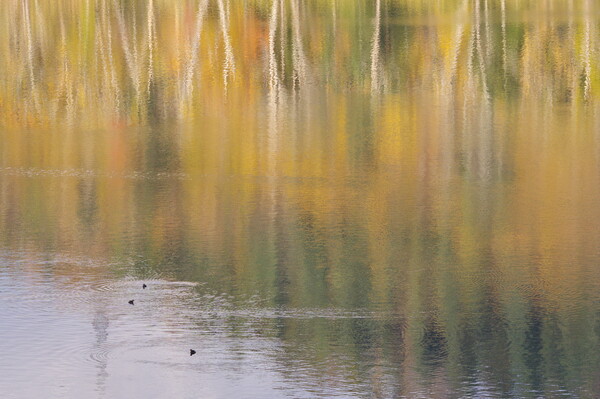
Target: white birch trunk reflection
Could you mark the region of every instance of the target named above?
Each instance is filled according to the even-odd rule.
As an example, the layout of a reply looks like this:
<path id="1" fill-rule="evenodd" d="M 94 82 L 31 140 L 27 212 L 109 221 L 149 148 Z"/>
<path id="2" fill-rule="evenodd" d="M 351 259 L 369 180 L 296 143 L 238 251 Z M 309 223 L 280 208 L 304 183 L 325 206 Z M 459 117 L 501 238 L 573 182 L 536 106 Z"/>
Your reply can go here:
<path id="1" fill-rule="evenodd" d="M 129 34 L 125 25 L 125 21 L 122 8 L 116 0 L 112 2 L 117 21 L 117 25 L 120 33 L 122 49 L 125 56 L 126 66 L 132 83 L 134 88 L 135 102 L 139 102 L 141 95 L 141 88 L 138 64 L 137 53 L 135 43 L 136 38 L 135 33 L 135 18 L 133 18 L 134 33 L 132 45 L 130 42 Z"/>
<path id="2" fill-rule="evenodd" d="M 229 31 L 230 24 L 228 12 L 229 7 L 225 7 L 223 0 L 218 0 L 218 4 L 220 24 L 225 50 L 225 61 L 223 69 L 223 78 L 225 89 L 226 91 L 228 83 L 229 76 L 235 73 L 235 64 Z"/>
<path id="3" fill-rule="evenodd" d="M 417 4 L 376 1 L 352 4 L 332 0 L 320 6 L 297 0 L 278 0 L 275 8 L 272 1 L 261 0 L 254 6 L 221 0 L 199 0 L 171 5 L 153 0 L 83 0 L 79 2 L 59 1 L 55 8 L 39 0 L 6 0 L 2 5 L 1 63 L 7 74 L 3 98 L 7 115 L 16 114 L 40 122 L 60 121 L 87 118 L 99 122 L 116 118 L 145 125 L 148 111 L 162 118 L 199 114 L 210 97 L 231 95 L 232 81 L 237 83 L 235 97 L 255 87 L 265 99 L 272 87 L 261 82 L 257 71 L 275 67 L 280 87 L 290 89 L 289 100 L 295 103 L 296 114 L 310 121 L 310 106 L 300 111 L 300 106 L 313 100 L 311 92 L 324 89 L 337 91 L 365 89 L 373 99 L 393 93 L 409 94 L 421 84 L 432 85 L 436 96 L 454 92 L 457 101 L 477 103 L 468 98 L 481 92 L 487 101 L 504 96 L 508 89 L 518 99 L 546 98 L 548 103 L 594 101 L 594 76 L 597 47 L 597 29 L 593 16 L 596 8 L 591 0 L 586 0 L 574 8 L 572 0 L 567 0 L 569 42 L 564 40 L 561 25 L 552 18 L 524 24 L 516 17 L 524 9 L 531 15 L 562 12 L 563 6 L 554 2 L 521 5 L 503 0 L 454 0 L 452 12 L 467 16 L 449 30 L 443 21 L 451 17 L 447 7 L 431 5 L 440 14 L 423 25 L 408 23 L 392 13 L 404 7 L 415 15 L 427 12 Z M 259 10 L 269 10 L 267 21 L 263 21 Z M 276 32 L 271 38 L 267 36 L 267 29 Z M 464 35 L 464 46 L 456 40 Z M 470 27 L 463 24 L 470 18 Z M 453 60 L 442 64 L 441 59 Z"/>
<path id="4" fill-rule="evenodd" d="M 374 29 L 373 36 L 371 40 L 371 91 L 374 96 L 379 92 L 381 86 L 380 79 L 380 39 L 381 9 L 381 0 L 376 0 L 375 11 L 374 25 Z"/>
<path id="5" fill-rule="evenodd" d="M 591 27 L 591 20 L 590 22 L 591 13 L 590 0 L 584 0 L 584 27 L 583 50 L 583 62 L 584 90 L 584 98 L 586 101 L 589 100 L 591 88 Z"/>
<path id="6" fill-rule="evenodd" d="M 191 99 L 194 85 L 193 80 L 195 69 L 196 69 L 199 57 L 199 50 L 202 30 L 206 11 L 208 4 L 208 0 L 199 0 L 198 9 L 196 15 L 196 21 L 191 51 L 187 58 L 187 64 L 184 70 L 183 82 L 181 87 L 180 110 L 180 117 L 183 117 L 183 109 L 190 105 L 188 102 Z"/>
<path id="7" fill-rule="evenodd" d="M 154 55 L 156 39 L 155 17 L 153 0 L 149 0 L 148 6 L 147 17 L 147 49 L 148 55 L 147 76 L 146 95 L 149 96 L 152 83 L 154 79 Z"/>
<path id="8" fill-rule="evenodd" d="M 34 71 L 33 40 L 33 33 L 31 23 L 29 7 L 29 0 L 22 0 L 22 10 L 23 16 L 26 41 L 27 53 L 27 67 L 29 75 L 30 94 L 33 101 L 34 112 L 37 114 L 39 111 L 39 100 L 36 80 Z"/>

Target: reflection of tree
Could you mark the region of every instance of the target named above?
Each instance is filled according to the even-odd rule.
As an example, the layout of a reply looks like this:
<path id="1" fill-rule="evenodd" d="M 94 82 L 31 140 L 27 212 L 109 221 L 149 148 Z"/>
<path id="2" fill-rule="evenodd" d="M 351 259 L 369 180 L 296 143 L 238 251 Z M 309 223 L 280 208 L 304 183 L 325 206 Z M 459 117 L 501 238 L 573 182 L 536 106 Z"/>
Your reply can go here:
<path id="1" fill-rule="evenodd" d="M 230 24 L 228 15 L 229 11 L 229 3 L 227 3 L 227 8 L 224 4 L 223 0 L 218 0 L 219 17 L 220 21 L 220 26 L 224 44 L 225 60 L 223 68 L 223 78 L 225 89 L 228 83 L 229 75 L 235 73 L 235 63 L 233 53 L 233 49 L 231 43 L 229 29 Z"/>
<path id="2" fill-rule="evenodd" d="M 491 99 L 508 94 L 574 101 L 579 97 L 592 101 L 595 75 L 596 28 L 591 18 L 596 7 L 587 0 L 577 9 L 570 6 L 569 17 L 580 11 L 581 17 L 568 25 L 552 23 L 545 25 L 541 19 L 527 25 L 511 18 L 521 12 L 549 12 L 547 2 L 519 4 L 502 0 L 497 4 L 488 0 L 444 2 L 444 6 L 432 6 L 427 12 L 442 20 L 454 14 L 459 29 L 448 29 L 444 22 L 416 25 L 397 23 L 394 16 L 400 11 L 419 20 L 427 14 L 417 3 L 396 1 L 355 2 L 341 4 L 331 1 L 331 12 L 323 13 L 323 7 L 293 0 L 252 0 L 253 7 L 244 6 L 245 14 L 230 11 L 231 5 L 226 0 L 199 0 L 187 6 L 168 7 L 164 2 L 129 2 L 100 0 L 53 8 L 32 0 L 7 0 L 3 5 L 2 66 L 8 77 L 0 92 L 4 107 L 2 119 L 9 123 L 15 113 L 21 118 L 50 123 L 54 120 L 78 121 L 80 115 L 87 115 L 96 123 L 124 118 L 141 124 L 153 113 L 163 118 L 175 114 L 184 117 L 200 113 L 208 101 L 218 93 L 234 99 L 245 91 L 262 91 L 262 72 L 275 65 L 280 84 L 309 93 L 319 84 L 342 91 L 349 86 L 357 88 L 367 82 L 375 94 L 383 87 L 408 95 L 415 84 L 426 82 L 435 86 L 442 84 L 445 93 L 451 81 L 458 85 L 467 82 L 467 92 L 454 91 L 458 97 L 479 93 Z M 444 73 L 455 72 L 458 80 L 440 79 L 439 61 L 453 59 Z M 245 79 L 237 79 L 234 91 L 228 90 L 229 82 L 239 75 Z M 448 52 L 448 42 L 460 47 L 453 47 L 454 60 Z M 262 40 L 267 29 L 271 34 L 267 40 Z M 268 13 L 268 24 L 261 19 Z M 564 28 L 571 40 L 565 40 Z"/>
<path id="3" fill-rule="evenodd" d="M 192 46 L 189 56 L 187 57 L 187 65 L 184 70 L 184 75 L 182 83 L 181 95 L 183 104 L 187 103 L 191 97 L 194 85 L 193 80 L 194 74 L 197 68 L 197 64 L 199 59 L 199 51 L 201 34 L 206 11 L 208 4 L 208 0 L 201 0 L 198 5 L 198 10 L 196 16 L 196 21 Z"/>
<path id="4" fill-rule="evenodd" d="M 449 134 L 403 116 L 402 129 L 422 139 L 405 145 L 400 171 L 372 170 L 369 179 L 333 182 L 329 179 L 300 179 L 293 184 L 281 177 L 214 180 L 209 178 L 181 179 L 154 177 L 146 180 L 124 179 L 143 167 L 134 163 L 124 167 L 122 176 L 96 178 L 52 177 L 62 183 L 60 191 L 45 185 L 48 177 L 1 176 L 0 235 L 10 247 L 22 242 L 57 252 L 81 248 L 99 258 L 128 254 L 135 248 L 155 268 L 175 274 L 175 278 L 204 280 L 211 290 L 246 297 L 259 295 L 265 306 L 279 309 L 306 308 L 326 311 L 345 309 L 351 313 L 334 321 L 325 318 L 304 322 L 282 316 L 273 328 L 282 338 L 315 349 L 313 366 L 325 376 L 329 373 L 356 380 L 375 379 L 384 387 L 393 382 L 406 394 L 435 389 L 416 384 L 432 374 L 440 378 L 436 389 L 447 390 L 444 382 L 463 375 L 523 397 L 515 381 L 544 395 L 546 374 L 573 393 L 597 372 L 595 344 L 596 306 L 593 299 L 572 298 L 572 292 L 591 293 L 597 286 L 580 270 L 574 270 L 568 259 L 575 256 L 593 277 L 597 237 L 595 209 L 585 203 L 599 194 L 598 185 L 590 185 L 586 174 L 597 161 L 595 151 L 586 144 L 586 135 L 572 131 L 574 140 L 580 147 L 577 169 L 565 163 L 560 139 L 541 149 L 523 132 L 508 133 L 507 149 L 515 158 L 509 162 L 519 178 L 506 190 L 507 179 L 481 181 L 477 175 L 463 175 L 438 160 L 439 134 Z M 131 152 L 140 144 L 100 136 L 96 143 L 78 142 L 73 148 L 89 147 L 98 165 L 118 151 Z M 566 125 L 551 120 L 544 124 L 532 117 L 521 123 L 522 129 L 551 129 L 545 134 L 552 138 Z M 18 145 L 22 135 L 4 132 L 2 138 L 24 160 L 29 152 Z M 327 369 L 327 359 L 339 356 L 358 366 L 352 370 Z M 65 141 L 40 133 L 38 145 L 56 150 Z M 547 194 L 546 200 L 532 201 L 538 189 Z M 358 367 L 365 364 L 381 365 L 377 372 Z M 554 173 L 557 165 L 569 168 L 570 174 Z M 582 174 L 575 187 L 570 173 Z M 563 230 L 572 242 L 565 249 Z M 547 188 L 533 187 L 551 178 Z M 568 208 L 560 204 L 567 200 L 576 201 Z M 80 202 L 80 208 L 59 205 Z M 280 150 L 286 150 L 287 141 L 282 140 Z M 153 139 L 143 135 L 139 138 L 145 142 Z M 390 369 L 398 373 L 390 381 Z M 580 227 L 569 224 L 575 218 Z M 51 163 L 41 169 L 51 171 Z"/>
<path id="5" fill-rule="evenodd" d="M 96 340 L 93 351 L 96 355 L 96 360 L 98 363 L 98 370 L 96 384 L 96 389 L 100 392 L 100 396 L 104 395 L 106 380 L 108 377 L 107 366 L 108 368 L 108 358 L 102 354 L 109 352 L 107 346 L 108 334 L 109 320 L 104 311 L 98 310 L 95 315 L 92 323 L 96 336 Z"/>
<path id="6" fill-rule="evenodd" d="M 376 3 L 375 20 L 374 24 L 375 26 L 373 34 L 372 43 L 371 58 L 371 89 L 373 93 L 377 93 L 379 90 L 381 84 L 379 75 L 380 73 L 380 43 L 381 15 L 381 1 L 377 0 Z"/>
<path id="7" fill-rule="evenodd" d="M 592 13 L 589 0 L 584 0 L 584 32 L 583 55 L 583 70 L 584 82 L 583 87 L 584 93 L 584 97 L 587 101 L 590 97 L 591 83 L 591 24 L 590 17 Z"/>
<path id="8" fill-rule="evenodd" d="M 303 321 L 280 316 L 274 328 L 283 340 L 296 340 L 315 351 L 312 366 L 324 376 L 344 374 L 350 379 L 369 376 L 375 385 L 397 384 L 398 396 L 447 388 L 448 381 L 463 375 L 501 390 L 503 395 L 527 396 L 528 387 L 544 397 L 547 375 L 571 393 L 591 384 L 598 372 L 597 307 L 593 295 L 596 277 L 600 185 L 598 179 L 598 116 L 582 107 L 595 106 L 596 38 L 592 2 L 586 0 L 584 23 L 550 24 L 540 20 L 521 21 L 514 16 L 525 10 L 543 10 L 549 2 L 522 4 L 484 0 L 430 3 L 426 12 L 415 1 L 331 2 L 331 8 L 294 0 L 254 1 L 241 13 L 236 2 L 200 0 L 187 6 L 158 2 L 97 1 L 89 12 L 73 1 L 54 8 L 38 2 L 9 0 L 1 3 L 0 63 L 7 76 L 0 87 L 1 120 L 12 127 L 44 120 L 44 113 L 77 122 L 91 115 L 98 124 L 111 122 L 111 129 L 80 132 L 74 129 L 0 130 L 2 164 L 23 169 L 3 169 L 0 178 L 0 235 L 7 247 L 25 245 L 41 250 L 88 252 L 101 259 L 139 251 L 155 269 L 167 268 L 179 278 L 204 281 L 211 290 L 242 299 L 258 295 L 266 307 L 348 310 L 351 316 Z M 158 119 L 177 114 L 185 126 L 154 123 L 152 128 L 122 129 L 128 123 L 144 125 L 144 103 L 151 101 Z M 332 370 L 326 359 L 338 356 L 357 366 L 351 370 Z M 436 376 L 435 387 L 420 387 L 414 373 Z M 106 330 L 100 314 L 95 322 L 100 347 Z M 31 23 L 34 15 L 47 15 L 45 24 Z M 378 364 L 376 370 L 365 370 L 364 364 Z"/>

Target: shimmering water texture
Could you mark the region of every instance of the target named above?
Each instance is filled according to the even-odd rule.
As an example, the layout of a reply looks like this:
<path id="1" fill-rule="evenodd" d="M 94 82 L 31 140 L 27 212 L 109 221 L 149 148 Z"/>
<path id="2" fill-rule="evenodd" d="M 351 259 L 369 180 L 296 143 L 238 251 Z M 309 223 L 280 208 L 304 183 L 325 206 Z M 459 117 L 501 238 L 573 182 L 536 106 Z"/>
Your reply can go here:
<path id="1" fill-rule="evenodd" d="M 0 0 L 0 398 L 600 398 L 600 3 L 590 0 Z"/>

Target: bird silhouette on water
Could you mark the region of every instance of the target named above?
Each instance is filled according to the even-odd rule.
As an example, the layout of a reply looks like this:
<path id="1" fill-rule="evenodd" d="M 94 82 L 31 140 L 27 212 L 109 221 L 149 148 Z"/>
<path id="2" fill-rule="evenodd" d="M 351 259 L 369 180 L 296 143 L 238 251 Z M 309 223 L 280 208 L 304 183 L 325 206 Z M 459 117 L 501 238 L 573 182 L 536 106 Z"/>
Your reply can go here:
<path id="1" fill-rule="evenodd" d="M 192 349 L 190 349 L 190 356 L 191 356 L 197 353 L 196 352 L 196 351 Z"/>
<path id="2" fill-rule="evenodd" d="M 127 302 L 131 305 L 134 305 L 134 300 L 131 300 Z"/>
<path id="3" fill-rule="evenodd" d="M 142 286 L 143 289 L 146 289 L 147 287 L 148 286 L 144 283 Z"/>

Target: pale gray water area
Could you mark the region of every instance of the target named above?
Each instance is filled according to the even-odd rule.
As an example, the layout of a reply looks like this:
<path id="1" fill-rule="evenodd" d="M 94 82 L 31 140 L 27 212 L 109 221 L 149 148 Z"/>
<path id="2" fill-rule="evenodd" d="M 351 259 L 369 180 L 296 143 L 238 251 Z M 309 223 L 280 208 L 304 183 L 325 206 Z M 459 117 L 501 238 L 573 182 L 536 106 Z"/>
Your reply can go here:
<path id="1" fill-rule="evenodd" d="M 352 372 L 352 366 L 342 353 L 326 359 L 318 355 L 318 348 L 284 340 L 286 324 L 309 325 L 316 323 L 342 326 L 356 321 L 368 324 L 381 316 L 375 313 L 324 309 L 268 309 L 249 302 L 242 308 L 234 306 L 227 297 L 209 293 L 200 284 L 146 278 L 147 289 L 143 290 L 141 281 L 130 278 L 113 279 L 99 271 L 92 259 L 64 259 L 60 261 L 24 259 L 5 255 L 0 276 L 0 305 L 4 328 L 0 333 L 0 350 L 3 355 L 0 380 L 9 398 L 60 397 L 360 397 L 369 383 L 345 380 L 344 375 Z M 61 267 L 78 269 L 61 278 L 47 272 Z M 331 375 L 322 375 L 323 368 L 336 372 Z M 128 305 L 128 298 L 135 298 L 135 306 Z M 189 348 L 194 348 L 197 353 L 190 358 Z M 331 330 L 329 339 L 335 341 L 335 333 Z"/>

